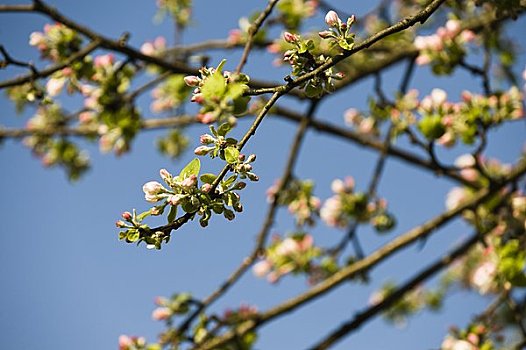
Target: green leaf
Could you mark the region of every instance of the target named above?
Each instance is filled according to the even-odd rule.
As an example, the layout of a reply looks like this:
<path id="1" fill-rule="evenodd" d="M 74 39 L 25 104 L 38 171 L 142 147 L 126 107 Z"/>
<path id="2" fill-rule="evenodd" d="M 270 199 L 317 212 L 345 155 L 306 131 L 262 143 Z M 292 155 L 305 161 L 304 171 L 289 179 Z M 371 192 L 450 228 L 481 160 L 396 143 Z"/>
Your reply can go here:
<path id="1" fill-rule="evenodd" d="M 218 177 L 214 174 L 208 173 L 202 175 L 201 176 L 200 178 L 203 183 L 205 183 L 212 184 L 215 180 Z"/>
<path id="2" fill-rule="evenodd" d="M 126 240 L 131 243 L 135 242 L 139 239 L 140 235 L 138 231 L 139 230 L 129 230 L 127 233 Z"/>
<path id="3" fill-rule="evenodd" d="M 200 160 L 197 158 L 195 158 L 187 164 L 181 171 L 179 175 L 180 180 L 183 180 L 193 175 L 199 176 L 200 166 Z"/>
<path id="4" fill-rule="evenodd" d="M 222 186 L 225 188 L 227 188 L 232 184 L 234 183 L 237 178 L 237 174 L 234 174 L 232 175 L 222 182 Z"/>
<path id="5" fill-rule="evenodd" d="M 241 96 L 233 100 L 234 105 L 233 106 L 233 111 L 232 113 L 236 116 L 238 116 L 243 114 L 247 111 L 249 100 L 250 102 L 250 97 L 243 97 Z"/>
<path id="6" fill-rule="evenodd" d="M 225 136 L 226 134 L 232 130 L 232 125 L 229 123 L 224 123 L 220 125 L 217 131 L 217 134 L 220 136 Z"/>
<path id="7" fill-rule="evenodd" d="M 445 132 L 445 128 L 442 123 L 442 119 L 440 115 L 427 115 L 423 118 L 422 118 L 418 124 L 419 129 L 422 133 L 427 139 L 432 140 L 436 139 L 442 136 Z"/>
<path id="8" fill-rule="evenodd" d="M 226 84 L 226 80 L 220 72 L 217 72 L 212 75 L 206 79 L 202 87 L 201 86 L 201 91 L 205 100 L 216 100 L 220 99 L 225 93 L 227 88 Z"/>
<path id="9" fill-rule="evenodd" d="M 136 220 L 139 222 L 140 222 L 146 218 L 147 217 L 151 215 L 150 209 L 146 211 L 141 213 L 136 216 Z"/>
<path id="10" fill-rule="evenodd" d="M 177 206 L 171 206 L 170 211 L 167 218 L 169 224 L 175 220 L 177 213 Z"/>
<path id="11" fill-rule="evenodd" d="M 226 59 L 222 59 L 217 68 L 216 69 L 217 72 L 222 72 L 222 70 L 224 66 L 226 63 Z"/>
<path id="12" fill-rule="evenodd" d="M 232 146 L 233 147 L 227 147 L 225 150 L 225 160 L 230 164 L 234 164 L 238 162 L 239 161 L 239 157 L 238 159 L 240 153 L 238 149 L 237 148 Z"/>

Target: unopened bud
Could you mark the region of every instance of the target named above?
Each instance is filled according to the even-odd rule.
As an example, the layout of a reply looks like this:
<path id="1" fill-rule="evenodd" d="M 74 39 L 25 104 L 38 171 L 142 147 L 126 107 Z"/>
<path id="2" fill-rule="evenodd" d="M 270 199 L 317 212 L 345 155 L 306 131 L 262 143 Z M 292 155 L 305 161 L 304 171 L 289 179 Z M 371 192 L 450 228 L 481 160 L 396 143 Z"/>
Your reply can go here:
<path id="1" fill-rule="evenodd" d="M 192 187 L 196 185 L 197 183 L 197 176 L 193 174 L 192 175 L 185 179 L 181 182 L 181 185 L 185 187 Z"/>
<path id="2" fill-rule="evenodd" d="M 250 173 L 250 172 L 246 174 L 250 180 L 255 182 L 259 181 L 259 177 L 253 173 Z"/>
<path id="3" fill-rule="evenodd" d="M 207 183 L 205 183 L 201 188 L 202 191 L 206 193 L 210 192 L 210 191 L 212 187 L 212 185 Z"/>
<path id="4" fill-rule="evenodd" d="M 255 161 L 256 159 L 256 155 L 254 154 L 250 154 L 252 155 L 249 155 L 247 159 L 247 163 L 251 163 Z"/>
<path id="5" fill-rule="evenodd" d="M 252 170 L 252 166 L 249 164 L 243 164 L 242 167 L 243 172 L 248 172 Z"/>
<path id="6" fill-rule="evenodd" d="M 211 148 L 206 146 L 199 146 L 194 150 L 194 154 L 201 156 L 206 155 L 210 152 Z"/>
<path id="7" fill-rule="evenodd" d="M 289 43 L 294 43 L 298 41 L 299 40 L 299 36 L 289 32 L 285 32 L 283 35 L 285 41 Z"/>
<path id="8" fill-rule="evenodd" d="M 332 31 L 328 30 L 324 31 L 322 31 L 318 33 L 321 38 L 326 39 L 327 39 L 334 36 L 334 33 Z"/>
<path id="9" fill-rule="evenodd" d="M 242 162 L 245 161 L 246 157 L 245 154 L 239 154 L 238 159 L 241 163 Z"/>
<path id="10" fill-rule="evenodd" d="M 245 188 L 246 187 L 246 183 L 244 182 L 238 182 L 234 187 L 234 189 L 239 190 L 241 190 Z"/>
<path id="11" fill-rule="evenodd" d="M 228 220 L 230 221 L 234 219 L 235 217 L 235 216 L 234 212 L 228 209 L 226 209 L 223 213 L 224 217 Z"/>
<path id="12" fill-rule="evenodd" d="M 122 213 L 122 218 L 127 221 L 130 221 L 132 217 L 132 214 L 129 212 L 127 211 Z"/>
<path id="13" fill-rule="evenodd" d="M 191 102 L 195 102 L 201 104 L 204 100 L 203 94 L 201 93 L 197 93 L 193 95 L 191 99 Z"/>
<path id="14" fill-rule="evenodd" d="M 211 144 L 215 142 L 215 138 L 212 136 L 208 134 L 204 134 L 200 136 L 200 143 L 206 145 Z"/>
<path id="15" fill-rule="evenodd" d="M 185 78 L 184 76 L 184 81 L 188 86 L 193 87 L 198 86 L 200 82 L 201 79 L 199 77 L 195 76 L 186 76 Z"/>
<path id="16" fill-rule="evenodd" d="M 352 26 L 356 19 L 356 17 L 357 16 L 353 15 L 347 19 L 347 24 L 346 22 L 347 27 L 351 28 L 350 27 Z"/>
<path id="17" fill-rule="evenodd" d="M 165 181 L 166 181 L 172 177 L 172 176 L 167 170 L 163 168 L 164 169 L 160 169 L 159 174 L 160 172 L 160 177 Z"/>
<path id="18" fill-rule="evenodd" d="M 328 26 L 333 27 L 337 27 L 340 25 L 341 21 L 338 15 L 335 11 L 331 10 L 326 14 L 325 19 L 325 21 Z"/>
<path id="19" fill-rule="evenodd" d="M 122 228 L 126 226 L 125 222 L 121 221 L 123 220 L 119 220 L 117 221 L 116 221 L 115 225 L 117 226 L 115 227 Z"/>

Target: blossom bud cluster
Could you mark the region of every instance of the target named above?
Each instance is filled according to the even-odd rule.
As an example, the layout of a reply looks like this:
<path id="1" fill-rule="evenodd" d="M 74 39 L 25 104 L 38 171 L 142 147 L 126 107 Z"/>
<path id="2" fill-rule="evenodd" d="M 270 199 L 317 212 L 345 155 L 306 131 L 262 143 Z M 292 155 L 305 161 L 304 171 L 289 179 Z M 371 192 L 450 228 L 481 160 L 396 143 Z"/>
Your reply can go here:
<path id="1" fill-rule="evenodd" d="M 314 268 L 315 264 L 314 260 L 321 255 L 321 251 L 318 247 L 314 246 L 314 242 L 313 237 L 309 234 L 302 233 L 287 237 L 283 239 L 278 236 L 274 236 L 272 242 L 266 250 L 265 254 L 265 258 L 254 265 L 253 270 L 254 274 L 259 277 L 266 277 L 270 283 L 276 283 L 282 277 L 287 274 L 292 273 L 296 274 L 301 272 L 309 274 Z"/>
<path id="2" fill-rule="evenodd" d="M 507 90 L 487 96 L 464 91 L 461 95 L 461 101 L 457 102 L 448 101 L 447 93 L 443 90 L 438 88 L 433 89 L 430 94 L 418 100 L 418 90 L 411 90 L 406 94 L 398 98 L 394 104 L 383 108 L 373 105 L 370 112 L 370 117 L 364 117 L 363 114 L 354 109 L 348 110 L 345 115 L 345 121 L 352 124 L 361 131 L 369 135 L 377 135 L 379 131 L 379 124 L 386 120 L 391 120 L 394 126 L 394 135 L 402 134 L 415 124 L 422 135 L 429 141 L 434 141 L 443 146 L 452 147 L 458 140 L 465 144 L 473 144 L 476 140 L 481 128 L 488 129 L 509 120 L 524 118 L 523 94 L 515 85 Z"/>
<path id="3" fill-rule="evenodd" d="M 426 290 L 420 286 L 413 289 L 401 298 L 392 306 L 383 313 L 383 317 L 388 321 L 398 325 L 405 325 L 408 317 L 418 312 L 427 307 L 431 309 L 436 309 L 441 296 L 434 291 Z M 369 299 L 369 304 L 372 306 L 379 304 L 396 290 L 397 285 L 392 282 L 387 282 L 378 290 L 372 293 Z"/>
<path id="4" fill-rule="evenodd" d="M 196 158 L 186 165 L 176 177 L 165 169 L 160 169 L 160 176 L 165 184 L 155 181 L 149 181 L 143 185 L 143 191 L 145 195 L 145 200 L 152 203 L 159 203 L 141 214 L 125 212 L 122 216 L 127 223 L 121 221 L 117 221 L 117 227 L 127 229 L 119 233 L 119 238 L 129 243 L 144 241 L 149 249 L 160 249 L 162 243 L 170 241 L 169 231 L 155 231 L 142 222 L 146 217 L 151 215 L 155 216 L 163 214 L 166 208 L 170 209 L 167 217 L 168 223 L 173 223 L 176 219 L 178 207 L 188 214 L 200 216 L 199 222 L 203 227 L 207 225 L 213 214 L 221 214 L 228 220 L 233 220 L 236 212 L 242 212 L 243 208 L 238 191 L 246 187 L 246 183 L 237 180 L 240 175 L 234 174 L 216 184 L 216 174 L 202 174 L 200 178 L 203 185 L 199 185 L 200 160 Z M 250 162 L 255 161 L 255 156 L 251 156 L 246 160 Z"/>
<path id="5" fill-rule="evenodd" d="M 495 337 L 496 333 L 500 333 L 499 330 L 492 329 L 480 322 L 474 322 L 465 329 L 464 330 L 460 330 L 455 327 L 451 329 L 450 334 L 445 337 L 441 345 L 440 350 L 467 350 L 488 349 L 492 349 L 496 348 L 495 340 L 500 338 L 499 337 Z"/>
<path id="6" fill-rule="evenodd" d="M 312 71 L 327 61 L 328 57 L 314 53 L 315 47 L 313 39 L 302 39 L 299 35 L 286 32 L 283 35 L 284 41 L 293 47 L 284 52 L 283 61 L 288 62 L 292 68 L 292 75 L 299 77 Z M 334 91 L 333 81 L 342 79 L 343 75 L 333 74 L 333 69 L 329 68 L 305 82 L 300 87 L 305 89 L 306 95 L 310 97 L 319 97 L 325 93 Z"/>
<path id="7" fill-rule="evenodd" d="M 279 181 L 276 181 L 273 186 L 267 190 L 267 198 L 270 203 L 277 199 L 279 205 L 288 206 L 288 210 L 295 218 L 297 226 L 314 225 L 316 218 L 319 214 L 320 203 L 321 203 L 319 198 L 313 195 L 314 183 L 310 180 L 291 179 L 285 188 L 278 192 L 281 186 Z"/>
<path id="8" fill-rule="evenodd" d="M 190 87 L 194 88 L 191 101 L 200 104 L 201 108 L 197 116 L 197 120 L 203 123 L 208 124 L 218 121 L 228 121 L 234 125 L 236 121 L 235 117 L 245 113 L 249 102 L 250 98 L 242 95 L 248 88 L 249 77 L 244 74 L 233 74 L 227 71 L 221 71 L 226 61 L 224 59 L 217 68 L 209 67 L 204 67 L 200 69 L 200 77 L 196 76 L 186 76 L 183 81 Z"/>
<path id="9" fill-rule="evenodd" d="M 187 293 L 181 293 L 175 294 L 170 298 L 158 297 L 155 300 L 155 302 L 158 307 L 152 311 L 152 319 L 159 321 L 165 321 L 170 320 L 173 316 L 186 314 L 190 309 L 191 295 Z"/>
<path id="10" fill-rule="evenodd" d="M 233 128 L 231 124 L 227 123 L 223 123 L 217 129 L 211 125 L 210 130 L 212 135 L 208 134 L 204 134 L 200 136 L 200 142 L 202 145 L 197 147 L 194 151 L 195 154 L 199 156 L 204 156 L 208 155 L 212 158 L 218 157 L 231 165 L 231 168 L 234 173 L 238 174 L 241 179 L 245 179 L 247 178 L 252 181 L 258 181 L 259 177 L 252 171 L 253 169 L 252 163 L 256 160 L 256 155 L 252 154 L 247 157 L 243 154 L 240 153 L 237 147 L 238 140 L 226 136 Z"/>
<path id="11" fill-rule="evenodd" d="M 330 39 L 333 46 L 338 46 L 344 50 L 351 50 L 354 46 L 355 34 L 350 32 L 350 30 L 356 19 L 354 15 L 348 18 L 346 22 L 342 22 L 338 15 L 335 11 L 332 10 L 326 13 L 325 20 L 326 24 L 329 26 L 329 30 L 322 31 L 317 34 L 323 39 Z"/>
<path id="12" fill-rule="evenodd" d="M 151 95 L 153 99 L 150 108 L 153 113 L 172 112 L 184 103 L 191 91 L 186 82 L 186 78 L 182 75 L 172 75 L 154 89 L 152 91 Z"/>
<path id="13" fill-rule="evenodd" d="M 305 19 L 311 17 L 315 14 L 319 4 L 317 0 L 303 0 L 299 1 L 295 0 L 283 0 L 278 3 L 277 8 L 279 12 L 279 18 L 283 23 L 286 28 L 290 30 L 298 30 L 301 26 Z"/>
<path id="14" fill-rule="evenodd" d="M 48 59 L 55 62 L 60 62 L 65 60 L 78 51 L 79 51 L 82 43 L 81 37 L 73 30 L 60 23 L 54 24 L 45 24 L 43 32 L 35 32 L 31 33 L 29 43 L 32 46 L 37 47 L 41 54 L 42 58 Z"/>
<path id="15" fill-rule="evenodd" d="M 258 308 L 255 306 L 246 304 L 242 304 L 239 308 L 234 310 L 230 309 L 225 310 L 222 318 L 225 323 L 231 325 L 236 325 L 243 322 L 248 320 L 258 314 Z"/>
<path id="16" fill-rule="evenodd" d="M 364 116 L 361 112 L 354 108 L 350 108 L 344 112 L 344 120 L 347 125 L 351 126 L 357 130 L 360 134 L 368 136 L 375 137 L 379 135 L 379 131 L 377 119 L 372 116 Z"/>
<path id="17" fill-rule="evenodd" d="M 60 166 L 65 169 L 70 179 L 75 180 L 79 178 L 89 167 L 89 159 L 86 153 L 78 149 L 77 145 L 67 139 L 54 137 L 50 135 L 36 133 L 35 134 L 24 138 L 23 142 L 27 147 L 31 148 L 34 154 L 41 158 L 42 164 L 47 167 L 56 166 Z M 63 113 L 59 105 L 55 104 L 42 105 L 37 109 L 36 113 L 26 124 L 27 129 L 32 131 L 47 130 L 53 130 L 62 127 L 65 123 L 67 118 Z"/>
<path id="18" fill-rule="evenodd" d="M 166 49 L 166 40 L 163 36 L 159 36 L 152 41 L 148 41 L 141 45 L 140 49 L 141 53 L 142 53 L 149 56 L 161 56 L 165 53 Z"/>
<path id="19" fill-rule="evenodd" d="M 157 5 L 159 9 L 158 16 L 162 17 L 167 14 L 171 16 L 174 20 L 176 24 L 179 28 L 184 28 L 190 23 L 192 11 L 192 0 L 157 0 Z"/>
<path id="20" fill-rule="evenodd" d="M 464 46 L 468 43 L 473 41 L 476 37 L 475 33 L 469 30 L 462 30 L 460 20 L 451 19 L 447 21 L 444 27 L 439 27 L 434 34 L 427 36 L 416 36 L 414 43 L 415 47 L 420 51 L 419 55 L 416 60 L 417 64 L 422 65 L 431 64 L 433 71 L 437 74 L 450 74 L 455 67 L 464 57 L 466 53 Z"/>
<path id="21" fill-rule="evenodd" d="M 395 220 L 393 216 L 387 212 L 387 202 L 383 199 L 372 200 L 364 193 L 354 191 L 354 178 L 348 177 L 344 180 L 337 179 L 332 182 L 331 188 L 335 195 L 325 201 L 320 211 L 320 217 L 328 226 L 344 228 L 348 226 L 352 220 L 360 222 L 365 222 L 369 221 L 378 232 L 383 232 L 391 230 L 395 224 Z"/>

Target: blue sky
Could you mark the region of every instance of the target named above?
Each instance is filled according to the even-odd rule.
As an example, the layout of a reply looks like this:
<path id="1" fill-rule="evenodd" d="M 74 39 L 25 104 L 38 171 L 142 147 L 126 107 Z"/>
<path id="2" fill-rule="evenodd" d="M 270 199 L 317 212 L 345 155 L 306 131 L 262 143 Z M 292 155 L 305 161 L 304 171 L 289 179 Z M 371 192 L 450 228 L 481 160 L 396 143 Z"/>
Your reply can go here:
<path id="1" fill-rule="evenodd" d="M 134 142 L 132 152 L 120 158 L 100 154 L 94 145 L 83 143 L 90 152 L 93 168 L 83 179 L 71 185 L 59 169 L 44 169 L 22 144 L 9 140 L 0 147 L 1 178 L 0 191 L 1 244 L 0 249 L 0 332 L 4 349 L 116 349 L 119 334 L 142 335 L 153 341 L 163 325 L 150 319 L 155 296 L 187 291 L 204 298 L 235 268 L 250 250 L 266 209 L 265 191 L 280 174 L 295 130 L 294 123 L 266 119 L 245 150 L 258 154 L 255 170 L 262 180 L 248 186 L 242 193 L 245 210 L 233 223 L 215 217 L 206 230 L 192 222 L 174 233 L 170 244 L 160 251 L 152 251 L 119 242 L 114 224 L 123 210 L 148 208 L 140 188 L 145 182 L 158 179 L 158 169 L 165 168 L 175 173 L 192 157 L 191 151 L 175 162 L 158 155 L 153 142 L 162 132 L 144 132 Z M 453 223 L 434 235 L 423 249 L 411 247 L 374 270 L 372 284 L 367 286 L 347 284 L 338 288 L 327 297 L 266 326 L 261 331 L 257 349 L 302 349 L 313 343 L 364 306 L 371 292 L 388 279 L 401 280 L 469 233 L 461 223 Z M 356 334 L 344 340 L 334 349 L 358 348 L 376 350 L 397 348 L 411 350 L 437 348 L 451 323 L 462 325 L 489 300 L 459 290 L 447 299 L 444 312 L 438 314 L 426 312 L 414 317 L 405 328 L 392 327 L 380 319 L 373 321 Z M 368 253 L 392 237 L 437 214 L 444 208 L 444 197 L 453 184 L 390 159 L 378 193 L 387 198 L 400 223 L 391 235 L 378 237 L 366 228 L 360 232 Z M 377 156 L 373 153 L 332 137 L 309 131 L 299 159 L 297 174 L 316 181 L 316 195 L 323 199 L 329 196 L 331 179 L 353 175 L 359 188 L 365 189 Z M 129 30 L 132 34 L 130 43 L 136 46 L 159 35 L 172 36 L 171 24 L 155 25 L 152 20 L 156 10 L 154 1 L 78 1 L 57 0 L 49 2 L 74 19 L 114 38 Z M 266 2 L 233 0 L 227 2 L 195 1 L 194 22 L 185 35 L 185 42 L 197 42 L 211 38 L 225 38 L 231 28 L 237 27 L 237 19 L 265 6 Z M 247 274 L 235 288 L 212 308 L 216 312 L 245 303 L 255 304 L 263 310 L 308 288 L 304 278 L 286 278 L 275 286 Z M 49 22 L 41 16 L 24 14 L 0 14 L 0 42 L 18 59 L 36 59 L 35 51 L 27 45 L 29 34 Z M 341 123 L 343 111 L 350 107 L 364 107 L 373 82 L 367 80 L 339 95 L 328 97 L 318 114 L 330 122 Z M 489 154 L 510 162 L 516 159 L 524 142 L 525 125 L 521 121 L 491 134 Z M 477 80 L 463 72 L 452 78 L 434 79 L 426 68 L 419 68 L 413 83 L 426 95 L 434 86 L 446 89 L 455 99 L 463 89 L 479 89 Z M 246 68 L 255 77 L 278 80 L 287 72 L 272 68 L 270 59 L 255 51 Z M 3 95 L 0 99 L 0 125 L 23 126 L 26 117 L 17 117 L 12 106 Z M 328 244 L 337 241 L 343 232 L 319 225 L 313 232 L 316 241 Z M 336 7 L 360 14 L 374 7 L 374 2 L 332 1 Z M 284 233 L 294 228 L 292 221 L 283 209 L 272 232 Z M 385 76 L 385 81 L 396 81 L 403 72 L 398 65 Z M 195 147 L 198 135 L 207 131 L 205 125 L 189 129 Z M 227 55 L 227 68 L 233 69 L 239 57 L 239 52 Z M 284 104 L 305 111 L 308 106 L 285 100 Z M 143 98 L 140 107 L 149 115 L 148 98 Z M 463 151 L 457 150 L 443 155 L 450 160 Z M 322 27 L 323 19 L 319 15 L 312 26 Z M 387 83 L 386 92 L 391 94 L 397 85 Z M 205 170 L 216 167 L 208 159 L 203 165 Z M 0 70 L 1 81 L 12 75 Z M 240 122 L 239 133 L 249 125 L 245 122 Z M 217 54 L 211 63 L 217 63 L 221 56 Z M 516 33 L 521 24 L 514 24 Z"/>

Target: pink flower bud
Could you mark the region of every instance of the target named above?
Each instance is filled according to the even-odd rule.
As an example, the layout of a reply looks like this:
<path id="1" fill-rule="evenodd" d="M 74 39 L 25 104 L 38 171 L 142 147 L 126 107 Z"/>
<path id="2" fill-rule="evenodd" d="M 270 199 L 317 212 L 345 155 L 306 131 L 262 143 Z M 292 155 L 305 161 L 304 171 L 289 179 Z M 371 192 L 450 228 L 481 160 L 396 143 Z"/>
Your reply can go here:
<path id="1" fill-rule="evenodd" d="M 184 81 L 188 86 L 193 87 L 194 87 L 198 86 L 201 80 L 199 77 L 195 76 L 186 76 L 184 77 Z"/>
<path id="2" fill-rule="evenodd" d="M 204 102 L 204 98 L 202 93 L 196 93 L 198 94 L 194 94 L 191 99 L 191 102 L 195 102 L 199 104 L 202 104 Z"/>
<path id="3" fill-rule="evenodd" d="M 200 143 L 204 145 L 206 145 L 211 144 L 215 142 L 215 138 L 212 136 L 208 134 L 204 134 L 200 136 Z"/>
<path id="4" fill-rule="evenodd" d="M 167 299 L 164 297 L 158 296 L 154 298 L 154 303 L 159 306 L 164 306 L 168 304 L 168 299 Z"/>
<path id="5" fill-rule="evenodd" d="M 200 114 L 198 114 L 196 118 L 199 122 L 206 124 L 208 124 L 212 123 L 216 120 L 216 116 L 212 113 L 208 112 L 210 113 Z"/>
<path id="6" fill-rule="evenodd" d="M 336 27 L 340 25 L 341 24 L 341 20 L 336 12 L 332 10 L 331 10 L 326 14 L 325 19 L 325 21 L 328 26 L 332 27 Z"/>
<path id="7" fill-rule="evenodd" d="M 427 55 L 423 54 L 422 54 L 418 56 L 415 61 L 417 65 L 421 65 L 420 66 L 429 64 L 431 61 L 431 57 Z"/>
<path id="8" fill-rule="evenodd" d="M 185 187 L 194 187 L 197 183 L 197 176 L 193 174 L 189 177 L 185 179 L 181 182 L 181 185 Z"/>
<path id="9" fill-rule="evenodd" d="M 322 31 L 318 33 L 321 38 L 326 39 L 330 38 L 334 36 L 334 34 L 333 32 L 329 30 L 324 30 L 326 31 Z"/>
<path id="10" fill-rule="evenodd" d="M 166 191 L 166 190 L 159 182 L 155 181 L 151 181 L 143 185 L 143 192 L 145 193 L 145 197 L 146 201 L 151 202 L 156 202 L 163 198 L 158 195 L 162 193 Z"/>
<path id="11" fill-rule="evenodd" d="M 95 67 L 99 68 L 102 67 L 112 65 L 114 62 L 114 58 L 113 54 L 105 54 L 107 55 L 102 55 L 95 57 L 94 62 Z"/>
<path id="12" fill-rule="evenodd" d="M 132 214 L 129 212 L 127 211 L 122 213 L 122 218 L 127 221 L 130 221 L 132 218 Z"/>
<path id="13" fill-rule="evenodd" d="M 150 42 L 145 42 L 140 48 L 141 53 L 145 54 L 143 55 L 148 55 L 150 56 L 154 54 L 155 53 L 155 49 L 153 44 Z"/>
<path id="14" fill-rule="evenodd" d="M 117 226 L 115 227 L 122 228 L 126 226 L 125 222 L 121 221 L 123 220 L 119 220 L 117 221 L 116 221 L 115 225 Z"/>
<path id="15" fill-rule="evenodd" d="M 260 261 L 253 266 L 253 272 L 255 276 L 260 277 L 264 277 L 271 269 L 271 265 L 267 260 L 264 260 Z"/>
<path id="16" fill-rule="evenodd" d="M 205 183 L 201 188 L 202 191 L 206 193 L 210 192 L 210 191 L 212 187 L 212 185 L 207 183 Z"/>
<path id="17" fill-rule="evenodd" d="M 165 320 L 172 316 L 172 312 L 169 308 L 165 307 L 157 307 L 152 313 L 152 317 L 153 319 L 158 321 L 163 320 Z"/>
<path id="18" fill-rule="evenodd" d="M 284 32 L 283 37 L 286 42 L 291 43 L 295 43 L 299 40 L 299 36 L 289 32 Z"/>
<path id="19" fill-rule="evenodd" d="M 211 148 L 207 146 L 199 146 L 194 150 L 194 154 L 201 156 L 207 155 L 211 150 L 213 148 Z"/>
<path id="20" fill-rule="evenodd" d="M 45 41 L 45 37 L 43 33 L 39 32 L 32 32 L 30 36 L 29 45 L 34 46 L 35 46 L 39 45 Z"/>
<path id="21" fill-rule="evenodd" d="M 47 93 L 51 96 L 55 96 L 59 94 L 64 86 L 66 82 L 66 78 L 52 78 L 50 79 L 49 79 L 46 85 L 46 89 Z"/>
<path id="22" fill-rule="evenodd" d="M 455 37 L 460 32 L 461 28 L 461 24 L 459 20 L 453 20 L 453 19 L 447 21 L 445 27 L 450 37 Z"/>
<path id="23" fill-rule="evenodd" d="M 172 178 L 172 176 L 167 170 L 163 168 L 164 169 L 160 169 L 159 174 L 160 172 L 160 177 L 165 181 L 166 181 L 171 178 Z"/>
<path id="24" fill-rule="evenodd" d="M 473 41 L 476 37 L 476 35 L 473 31 L 469 30 L 465 30 L 461 32 L 460 36 L 462 41 L 466 43 L 469 42 Z"/>
<path id="25" fill-rule="evenodd" d="M 133 341 L 132 340 L 129 336 L 125 335 L 120 335 L 118 340 L 119 346 L 119 350 L 128 350 L 133 345 Z"/>

